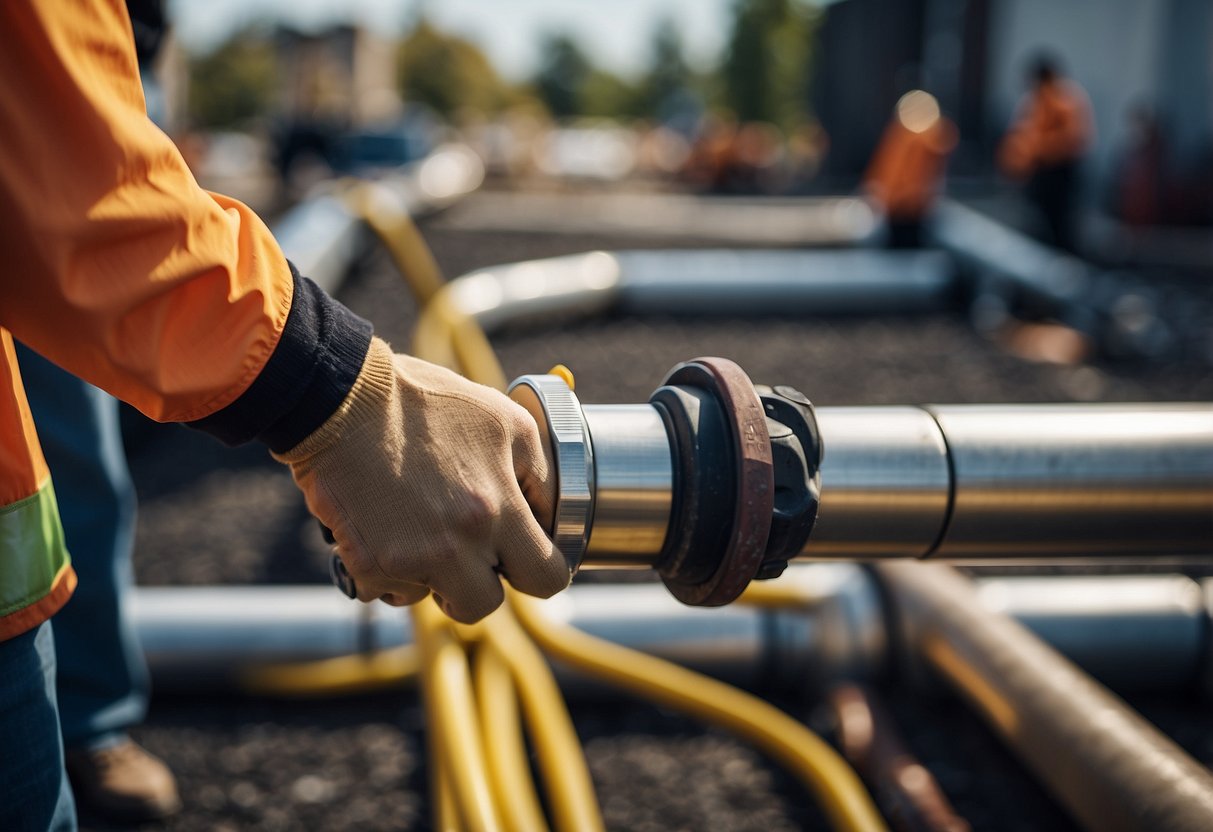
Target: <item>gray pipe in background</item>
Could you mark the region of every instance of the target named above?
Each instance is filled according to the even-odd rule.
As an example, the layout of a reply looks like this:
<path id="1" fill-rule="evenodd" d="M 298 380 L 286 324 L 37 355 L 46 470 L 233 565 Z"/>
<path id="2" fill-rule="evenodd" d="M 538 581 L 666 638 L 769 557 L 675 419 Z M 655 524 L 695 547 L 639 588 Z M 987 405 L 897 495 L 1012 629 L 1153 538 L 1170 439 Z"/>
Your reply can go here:
<path id="1" fill-rule="evenodd" d="M 983 606 L 971 583 L 952 568 L 931 564 L 889 562 L 875 567 L 896 613 L 902 650 L 944 677 L 974 707 L 1081 824 L 1093 832 L 1143 831 L 1198 832 L 1213 829 L 1213 775 L 1134 711 L 1014 621 Z"/>
<path id="2" fill-rule="evenodd" d="M 780 581 L 796 581 L 813 600 L 803 610 L 773 612 L 739 604 L 710 611 L 681 605 L 659 584 L 579 583 L 545 604 L 546 613 L 591 634 L 657 655 L 747 687 L 758 685 L 819 689 L 839 680 L 874 680 L 891 659 L 879 592 L 868 569 L 848 563 L 794 564 Z M 353 603 L 326 586 L 234 587 L 139 587 L 133 597 L 133 617 L 159 691 L 231 688 L 241 669 L 277 662 L 323 659 L 412 643 L 408 616 L 386 605 Z M 1210 665 L 1209 610 L 1213 608 L 1213 579 L 1202 584 L 1181 575 L 1008 577 L 979 579 L 975 585 L 983 608 L 1013 617 L 1113 688 L 1126 691 L 1213 690 L 1203 674 Z"/>
<path id="3" fill-rule="evenodd" d="M 862 250 L 739 250 L 599 251 L 500 265 L 472 272 L 450 281 L 447 291 L 457 308 L 475 318 L 488 332 L 510 323 L 595 315 L 617 308 L 634 314 L 865 314 L 928 311 L 942 308 L 950 301 L 955 275 L 948 256 L 938 252 L 892 252 Z"/>

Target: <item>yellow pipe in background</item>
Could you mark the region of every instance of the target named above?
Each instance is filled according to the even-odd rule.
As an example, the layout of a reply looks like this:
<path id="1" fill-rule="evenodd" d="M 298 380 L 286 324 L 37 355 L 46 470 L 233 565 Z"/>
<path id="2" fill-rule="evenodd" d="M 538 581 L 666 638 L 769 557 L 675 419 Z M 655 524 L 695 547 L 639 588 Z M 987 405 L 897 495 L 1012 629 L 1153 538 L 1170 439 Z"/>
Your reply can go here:
<path id="1" fill-rule="evenodd" d="M 376 235 L 388 252 L 396 268 L 408 283 L 419 307 L 425 307 L 445 283 L 441 270 L 417 226 L 401 201 L 388 189 L 378 183 L 362 181 L 345 190 L 345 200 L 352 210 Z"/>
<path id="2" fill-rule="evenodd" d="M 801 723 L 761 699 L 710 678 L 643 653 L 616 645 L 551 621 L 539 611 L 539 602 L 513 590 L 509 592 L 511 603 L 524 630 L 548 654 L 593 677 L 647 699 L 717 724 L 745 738 L 787 767 L 816 795 L 833 828 L 840 830 L 884 830 L 888 828 L 854 770 L 837 752 Z"/>
<path id="3" fill-rule="evenodd" d="M 401 686 L 415 679 L 420 667 L 420 658 L 417 648 L 411 644 L 364 654 L 357 654 L 305 662 L 278 663 L 250 669 L 242 674 L 238 682 L 244 691 L 250 694 L 289 697 L 316 697 L 337 696 L 381 691 Z"/>
<path id="4" fill-rule="evenodd" d="M 538 799 L 522 732 L 518 698 L 509 666 L 492 640 L 481 641 L 473 660 L 473 677 L 481 725 L 485 733 L 484 743 L 492 788 L 501 812 L 504 826 L 508 832 L 546 832 L 549 828 Z"/>
<path id="5" fill-rule="evenodd" d="M 435 832 L 461 832 L 455 799 L 447 770 L 447 766 L 442 757 L 442 743 L 431 741 L 426 743 L 428 751 L 428 760 L 431 788 L 431 796 L 433 807 L 433 825 Z"/>
<path id="6" fill-rule="evenodd" d="M 777 579 L 751 582 L 737 599 L 736 603 L 741 603 L 756 607 L 769 609 L 802 610 L 819 600 L 820 596 L 811 588 L 795 581 Z"/>
<path id="7" fill-rule="evenodd" d="M 454 635 L 452 622 L 431 602 L 423 601 L 410 607 L 417 640 L 422 656 L 422 678 L 431 743 L 440 744 L 439 756 L 452 793 L 460 822 L 459 828 L 468 832 L 497 832 L 503 828 L 491 791 L 472 685 L 464 644 Z"/>
<path id="8" fill-rule="evenodd" d="M 556 829 L 560 832 L 596 832 L 604 829 L 601 812 L 580 741 L 577 735 L 565 701 L 548 663 L 520 626 L 513 613 L 514 608 L 512 604 L 495 615 L 492 626 L 486 629 L 487 638 L 508 664 L 526 717 L 526 722 L 544 779 Z"/>
<path id="9" fill-rule="evenodd" d="M 413 355 L 435 364 L 462 373 L 463 369 L 462 363 L 457 355 L 453 341 L 453 329 L 448 321 L 436 310 L 431 311 L 430 307 L 422 309 L 415 325 L 411 351 Z M 473 374 L 463 373 L 470 378 L 474 378 Z"/>

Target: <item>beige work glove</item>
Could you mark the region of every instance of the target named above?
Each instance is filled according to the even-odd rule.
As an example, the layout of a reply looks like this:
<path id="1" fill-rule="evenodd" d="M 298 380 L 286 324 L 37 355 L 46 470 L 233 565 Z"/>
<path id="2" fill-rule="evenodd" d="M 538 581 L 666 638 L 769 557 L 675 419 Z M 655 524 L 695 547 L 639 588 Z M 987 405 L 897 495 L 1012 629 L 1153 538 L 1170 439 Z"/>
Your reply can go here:
<path id="1" fill-rule="evenodd" d="M 499 574 L 522 592 L 546 598 L 569 585 L 570 569 L 532 512 L 550 518 L 555 486 L 533 417 L 501 393 L 416 358 L 394 354 L 385 342 L 375 337 L 359 377 L 341 406 L 312 435 L 277 459 L 288 464 L 311 512 L 333 532 L 339 556 L 355 581 L 359 600 L 404 605 L 420 601 L 432 590 L 443 612 L 460 622 L 474 622 L 496 609 L 504 599 Z"/>

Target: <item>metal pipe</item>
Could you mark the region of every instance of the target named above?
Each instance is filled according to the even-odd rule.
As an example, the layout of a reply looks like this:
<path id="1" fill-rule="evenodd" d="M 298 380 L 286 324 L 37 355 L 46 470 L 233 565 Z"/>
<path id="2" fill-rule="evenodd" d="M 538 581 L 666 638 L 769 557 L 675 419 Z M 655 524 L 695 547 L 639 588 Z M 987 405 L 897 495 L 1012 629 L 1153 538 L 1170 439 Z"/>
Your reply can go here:
<path id="1" fill-rule="evenodd" d="M 1213 581 L 1206 579 L 1204 585 L 1184 575 L 1033 576 L 978 579 L 975 584 L 979 602 L 988 611 L 1013 617 L 1047 643 L 1103 683 L 1118 691 L 1141 690 L 1144 684 L 1158 691 L 1213 690 L 1210 680 L 1201 677 L 1210 665 L 1210 600 L 1205 596 Z"/>
<path id="2" fill-rule="evenodd" d="M 306 200 L 293 207 L 275 224 L 273 232 L 283 251 L 301 273 L 307 275 L 326 291 L 335 292 L 347 274 L 351 265 L 366 245 L 366 236 L 362 223 L 349 208 L 344 200 L 335 195 L 322 194 Z"/>
<path id="3" fill-rule="evenodd" d="M 869 314 L 918 312 L 943 308 L 950 299 L 954 270 L 946 254 L 928 251 L 827 250 L 823 251 L 702 250 L 696 251 L 627 251 L 616 254 L 621 269 L 620 306 L 624 311 L 648 314 L 752 315 L 771 314 Z"/>
<path id="4" fill-rule="evenodd" d="M 519 321 L 541 320 L 549 324 L 559 317 L 592 315 L 616 308 L 636 314 L 866 314 L 940 309 L 950 301 L 954 272 L 947 256 L 932 252 L 724 250 L 676 251 L 600 251 L 493 266 L 451 280 L 447 291 L 453 303 L 488 331 Z"/>
<path id="5" fill-rule="evenodd" d="M 545 603 L 545 614 L 585 632 L 751 688 L 760 682 L 799 687 L 810 674 L 829 678 L 872 675 L 883 656 L 883 633 L 875 584 L 861 568 L 847 564 L 815 564 L 798 569 L 796 580 L 806 580 L 818 597 L 811 614 L 766 611 L 741 605 L 712 610 L 682 606 L 659 584 L 579 584 Z M 134 594 L 131 613 L 159 690 L 229 688 L 246 668 L 273 663 L 317 660 L 409 644 L 414 639 L 408 617 L 387 605 L 353 603 L 324 586 L 232 587 L 139 587 Z"/>
<path id="6" fill-rule="evenodd" d="M 650 193 L 596 193 L 593 200 L 571 201 L 563 194 L 489 192 L 444 222 L 444 226 L 480 231 L 541 231 L 545 233 L 599 235 L 607 233 L 664 239 L 680 238 L 698 243 L 708 239 L 716 242 L 792 246 L 823 245 L 834 246 L 861 245 L 870 241 L 878 224 L 869 203 L 857 197 L 764 197 L 755 199 Z"/>
<path id="7" fill-rule="evenodd" d="M 799 558 L 846 558 L 927 557 L 951 560 L 1026 560 L 1119 556 L 1148 557 L 1213 554 L 1213 404 L 1159 404 L 1155 405 L 1020 405 L 842 408 L 819 408 L 816 412 L 824 447 L 819 520 Z M 670 510 L 670 444 L 651 406 L 586 407 L 598 424 L 591 429 L 596 464 L 610 470 L 593 525 L 607 523 L 601 538 L 591 540 L 582 566 L 653 565 L 659 557 Z"/>
<path id="8" fill-rule="evenodd" d="M 710 611 L 681 605 L 658 584 L 578 584 L 546 603 L 548 614 L 585 632 L 745 685 L 763 684 L 802 688 L 808 678 L 825 685 L 840 679 L 872 679 L 887 660 L 888 649 L 878 590 L 867 569 L 848 563 L 794 564 L 780 580 L 811 600 L 802 610 L 767 611 L 739 604 Z M 139 587 L 133 595 L 133 618 L 160 690 L 226 687 L 248 667 L 366 653 L 412 643 L 411 621 L 393 607 L 352 603 L 323 586 L 285 587 Z M 977 582 L 979 599 L 986 608 L 1016 618 L 1071 659 L 1117 690 L 1213 690 L 1213 680 L 1202 677 L 1211 663 L 1209 610 L 1213 609 L 1213 578 L 1204 585 L 1179 575 L 986 578 Z"/>
<path id="9" fill-rule="evenodd" d="M 1137 714 L 1014 621 L 982 607 L 970 583 L 953 570 L 937 565 L 888 563 L 875 567 L 889 594 L 907 650 L 945 678 L 975 707 L 1085 828 L 1107 832 L 1118 830 L 1205 830 L 1213 828 L 1213 775 Z"/>
<path id="10" fill-rule="evenodd" d="M 930 406 L 946 440 L 952 472 L 954 497 L 948 530 L 930 557 L 950 559 L 961 557 L 1003 558 L 1126 555 L 1213 554 L 1213 405 L 1061 405 L 1057 406 Z"/>
<path id="11" fill-rule="evenodd" d="M 644 405 L 586 405 L 583 409 L 595 453 L 595 498 L 592 530 L 587 549 L 598 562 L 619 566 L 644 565 L 644 554 L 661 551 L 668 530 L 673 488 L 673 462 L 665 425 L 655 407 Z"/>
<path id="12" fill-rule="evenodd" d="M 926 411 L 912 407 L 822 408 L 815 410 L 825 452 L 821 468 L 821 504 L 813 534 L 801 555 L 806 558 L 837 557 L 918 557 L 929 551 L 943 532 L 950 499 L 950 476 L 946 443 L 936 421 Z"/>

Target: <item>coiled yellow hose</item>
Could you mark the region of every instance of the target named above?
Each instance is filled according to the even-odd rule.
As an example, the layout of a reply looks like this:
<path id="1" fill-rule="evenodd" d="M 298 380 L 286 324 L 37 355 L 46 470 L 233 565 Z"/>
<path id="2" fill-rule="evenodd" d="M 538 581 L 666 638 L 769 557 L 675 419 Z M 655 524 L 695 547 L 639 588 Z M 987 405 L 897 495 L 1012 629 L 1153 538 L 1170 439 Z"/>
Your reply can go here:
<path id="1" fill-rule="evenodd" d="M 449 788 L 459 821 L 458 828 L 471 832 L 500 832 L 502 824 L 489 782 L 488 769 L 464 644 L 454 635 L 452 622 L 432 603 L 419 603 L 410 607 L 417 640 L 422 656 L 422 678 L 428 722 L 431 728 L 430 742 L 436 745 L 442 773 Z M 435 802 L 440 804 L 442 799 L 440 791 Z"/>
<path id="2" fill-rule="evenodd" d="M 314 697 L 337 696 L 385 690 L 400 686 L 414 679 L 421 665 L 417 648 L 411 644 L 364 654 L 357 654 L 307 662 L 278 663 L 250 669 L 244 673 L 238 681 L 242 689 L 249 693 L 260 695 L 292 697 Z"/>
<path id="3" fill-rule="evenodd" d="M 795 773 L 818 798 L 833 827 L 840 830 L 883 830 L 887 828 L 861 781 L 846 761 L 807 727 L 763 700 L 718 681 L 654 657 L 588 635 L 543 616 L 538 601 L 510 589 L 510 603 L 527 634 L 548 654 L 595 678 L 658 703 L 715 723 L 749 740 Z"/>

